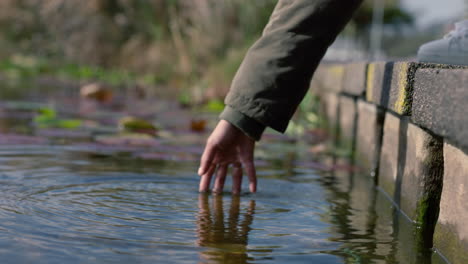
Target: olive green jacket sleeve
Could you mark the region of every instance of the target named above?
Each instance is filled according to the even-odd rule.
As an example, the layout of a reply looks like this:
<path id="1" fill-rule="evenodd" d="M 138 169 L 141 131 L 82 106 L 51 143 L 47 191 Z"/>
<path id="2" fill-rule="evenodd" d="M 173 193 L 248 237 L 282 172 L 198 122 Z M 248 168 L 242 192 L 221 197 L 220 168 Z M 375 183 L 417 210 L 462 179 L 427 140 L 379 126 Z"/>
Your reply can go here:
<path id="1" fill-rule="evenodd" d="M 320 61 L 328 48 L 350 19 L 362 0 L 279 0 L 277 5 L 261 37 L 249 50 L 234 78 L 229 92 L 225 100 L 226 106 L 220 117 L 234 125 L 255 140 L 259 140 L 266 126 L 281 132 L 285 131 L 289 121 L 308 89 L 310 80 Z"/>

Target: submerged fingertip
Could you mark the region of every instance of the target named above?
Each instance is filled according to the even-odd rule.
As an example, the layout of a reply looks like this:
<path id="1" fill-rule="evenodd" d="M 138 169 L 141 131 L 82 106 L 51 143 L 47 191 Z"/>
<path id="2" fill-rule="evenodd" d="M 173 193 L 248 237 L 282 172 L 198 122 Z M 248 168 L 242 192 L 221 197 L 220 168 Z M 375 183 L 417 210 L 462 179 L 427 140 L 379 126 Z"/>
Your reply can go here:
<path id="1" fill-rule="evenodd" d="M 205 172 L 203 167 L 199 167 L 197 171 L 198 175 L 201 176 L 205 173 L 203 172 Z"/>
<path id="2" fill-rule="evenodd" d="M 249 188 L 251 193 L 256 193 L 257 189 L 255 184 L 251 183 L 250 185 L 249 183 Z"/>

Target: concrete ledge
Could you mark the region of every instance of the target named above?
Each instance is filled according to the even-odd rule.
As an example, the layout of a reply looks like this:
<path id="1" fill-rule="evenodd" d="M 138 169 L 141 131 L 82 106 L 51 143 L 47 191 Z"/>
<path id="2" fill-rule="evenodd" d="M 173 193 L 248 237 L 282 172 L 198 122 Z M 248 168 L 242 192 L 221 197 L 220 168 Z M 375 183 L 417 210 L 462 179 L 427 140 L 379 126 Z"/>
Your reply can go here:
<path id="1" fill-rule="evenodd" d="M 317 69 L 311 81 L 311 90 L 317 94 L 321 94 L 325 92 L 329 93 L 332 92 L 340 92 L 342 89 L 343 79 L 345 68 L 343 65 L 325 64 L 321 64 Z"/>
<path id="2" fill-rule="evenodd" d="M 398 165 L 400 138 L 400 126 L 402 121 L 396 116 L 390 113 L 386 113 L 384 125 L 384 129 L 383 136 L 380 158 L 379 175 L 378 184 L 390 197 L 394 197 L 396 186 L 397 177 L 398 171 Z"/>
<path id="3" fill-rule="evenodd" d="M 390 89 L 392 72 L 393 68 L 393 62 L 373 62 L 368 65 L 366 83 L 366 100 L 380 106 L 387 106 L 388 102 L 388 93 Z"/>
<path id="4" fill-rule="evenodd" d="M 344 72 L 342 88 L 343 93 L 355 96 L 360 97 L 364 96 L 366 91 L 366 81 L 367 67 L 367 63 L 363 62 L 356 63 L 346 64 L 344 68 Z"/>
<path id="5" fill-rule="evenodd" d="M 399 157 L 398 172 L 394 199 L 396 203 L 400 205 L 400 209 L 414 221 L 415 221 L 418 227 L 415 237 L 418 242 L 425 248 L 432 248 L 433 235 L 438 216 L 444 164 L 443 155 L 443 142 L 442 138 L 433 136 L 417 126 L 409 123 L 405 135 L 400 134 L 400 136 L 406 136 L 405 140 L 400 139 L 400 147 L 405 148 L 399 151 Z"/>
<path id="6" fill-rule="evenodd" d="M 446 138 L 451 142 L 468 152 L 468 69 L 421 69 L 416 72 L 415 78 L 412 117 L 413 122 L 427 128 L 437 134 Z"/>
<path id="7" fill-rule="evenodd" d="M 338 120 L 339 100 L 338 95 L 337 95 L 333 93 L 324 93 L 320 95 L 321 111 L 321 115 L 322 115 L 326 118 L 327 124 L 327 128 L 331 131 L 335 132 L 338 126 Z"/>
<path id="8" fill-rule="evenodd" d="M 468 263 L 468 193 L 467 189 L 468 185 L 468 156 L 460 150 L 449 144 L 444 143 L 444 165 L 445 169 L 444 173 L 442 197 L 441 197 L 439 221 L 436 228 L 434 239 L 435 247 L 441 251 L 452 263 Z"/>
<path id="9" fill-rule="evenodd" d="M 375 105 L 358 99 L 357 107 L 358 109 L 358 116 L 356 136 L 356 156 L 355 161 L 358 166 L 362 168 L 365 174 L 374 177 L 378 176 L 379 161 L 381 149 L 384 117 L 384 112 Z"/>
<path id="10" fill-rule="evenodd" d="M 329 65 L 321 66 L 315 81 L 312 86 L 322 96 L 326 115 L 333 124 L 334 139 L 343 147 L 349 147 L 356 163 L 362 167 L 366 175 L 375 175 L 374 181 L 403 212 L 417 224 L 411 235 L 420 249 L 429 250 L 435 241 L 436 248 L 453 263 L 468 263 L 468 228 L 465 227 L 468 222 L 468 178 L 464 175 L 468 173 L 468 67 L 412 62 L 375 62 L 370 64 L 360 63 L 333 66 Z M 436 228 L 435 226 L 440 208 L 440 217 Z M 442 193 L 442 180 L 444 189 Z"/>
<path id="11" fill-rule="evenodd" d="M 339 119 L 340 143 L 344 144 L 346 142 L 346 146 L 352 147 L 350 144 L 354 141 L 356 125 L 357 109 L 355 99 L 348 97 L 344 96 L 340 96 L 339 99 L 340 108 Z"/>
<path id="12" fill-rule="evenodd" d="M 369 65 L 367 76 L 367 100 L 402 115 L 410 115 L 411 111 L 412 95 L 412 87 L 414 72 L 421 64 L 413 62 L 376 62 Z"/>

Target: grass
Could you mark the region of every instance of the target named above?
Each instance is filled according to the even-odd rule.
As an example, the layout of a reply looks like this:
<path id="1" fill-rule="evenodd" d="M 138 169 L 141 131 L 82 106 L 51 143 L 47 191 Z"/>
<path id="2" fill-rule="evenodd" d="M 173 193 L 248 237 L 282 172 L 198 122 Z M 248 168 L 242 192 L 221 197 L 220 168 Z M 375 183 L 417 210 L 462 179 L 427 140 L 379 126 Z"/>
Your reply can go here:
<path id="1" fill-rule="evenodd" d="M 125 70 L 107 69 L 101 67 L 85 65 L 81 65 L 72 63 L 60 63 L 49 61 L 48 59 L 32 56 L 14 55 L 0 62 L 0 73 L 10 79 L 16 80 L 21 79 L 33 79 L 42 76 L 52 76 L 60 79 L 75 80 L 93 80 L 100 81 L 114 85 L 118 85 L 130 82 L 137 79 L 137 75 Z"/>

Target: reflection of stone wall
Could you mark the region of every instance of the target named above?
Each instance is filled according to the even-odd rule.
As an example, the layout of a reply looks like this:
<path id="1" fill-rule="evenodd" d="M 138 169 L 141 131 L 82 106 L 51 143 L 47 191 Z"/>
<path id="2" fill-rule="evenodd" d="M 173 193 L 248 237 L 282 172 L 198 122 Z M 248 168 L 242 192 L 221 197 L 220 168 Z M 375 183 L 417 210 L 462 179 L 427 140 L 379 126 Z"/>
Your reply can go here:
<path id="1" fill-rule="evenodd" d="M 464 18 L 467 19 L 468 19 L 468 0 L 465 0 L 465 11 Z"/>
<path id="2" fill-rule="evenodd" d="M 392 201 L 401 212 L 416 223 L 416 228 L 412 231 L 419 246 L 426 248 L 434 246 L 453 263 L 468 263 L 468 230 L 466 226 L 468 219 L 468 139 L 468 67 L 407 62 L 376 62 L 339 65 L 322 64 L 317 71 L 311 84 L 311 90 L 322 98 L 323 109 L 338 143 L 347 142 L 343 145 L 351 149 L 355 161 L 362 169 L 362 173 L 372 177 L 375 183 Z"/>

